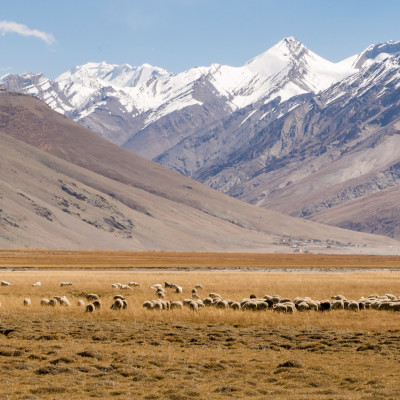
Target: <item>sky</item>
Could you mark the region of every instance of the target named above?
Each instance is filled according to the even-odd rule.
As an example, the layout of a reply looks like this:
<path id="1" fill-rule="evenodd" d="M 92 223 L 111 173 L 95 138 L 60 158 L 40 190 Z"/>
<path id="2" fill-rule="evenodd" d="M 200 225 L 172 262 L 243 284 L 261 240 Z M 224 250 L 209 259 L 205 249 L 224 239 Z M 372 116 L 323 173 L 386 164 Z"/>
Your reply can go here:
<path id="1" fill-rule="evenodd" d="M 145 63 L 161 67 L 173 73 L 178 73 L 197 66 L 208 66 L 214 63 L 239 66 L 268 49 L 285 37 L 294 36 L 314 52 L 328 60 L 336 62 L 362 51 L 370 44 L 400 39 L 400 26 L 398 20 L 400 13 L 400 1 L 395 0 L 250 0 L 25 0 L 2 1 L 0 12 L 0 76 L 10 73 L 40 72 L 53 79 L 74 66 L 92 62 L 105 61 L 112 64 L 129 64 L 135 66 Z"/>

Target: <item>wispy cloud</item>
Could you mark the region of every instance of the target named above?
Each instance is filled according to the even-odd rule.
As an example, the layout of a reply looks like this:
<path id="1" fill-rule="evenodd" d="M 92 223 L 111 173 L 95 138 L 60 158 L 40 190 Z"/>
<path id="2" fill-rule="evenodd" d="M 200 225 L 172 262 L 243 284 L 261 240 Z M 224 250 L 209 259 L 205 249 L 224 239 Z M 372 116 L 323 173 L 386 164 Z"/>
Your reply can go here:
<path id="1" fill-rule="evenodd" d="M 25 25 L 21 24 L 11 21 L 0 21 L 0 32 L 3 36 L 9 33 L 15 33 L 24 36 L 31 36 L 36 37 L 42 40 L 49 45 L 56 43 L 56 39 L 52 34 L 40 31 L 36 29 L 31 29 Z"/>

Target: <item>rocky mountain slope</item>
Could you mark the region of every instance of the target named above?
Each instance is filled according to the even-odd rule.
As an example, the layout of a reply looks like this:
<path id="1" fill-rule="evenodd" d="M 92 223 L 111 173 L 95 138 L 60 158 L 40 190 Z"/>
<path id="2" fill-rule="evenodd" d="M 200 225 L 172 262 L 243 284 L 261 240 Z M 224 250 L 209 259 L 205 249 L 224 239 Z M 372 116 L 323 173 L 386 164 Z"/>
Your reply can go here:
<path id="1" fill-rule="evenodd" d="M 0 90 L 0 144 L 2 156 L 0 160 L 0 244 L 3 248 L 20 247 L 187 250 L 294 251 L 291 246 L 307 244 L 309 251 L 383 253 L 400 252 L 399 242 L 377 236 L 349 231 L 287 216 L 259 208 L 229 197 L 155 163 L 140 157 L 111 143 L 52 110 L 42 102 L 30 96 Z"/>

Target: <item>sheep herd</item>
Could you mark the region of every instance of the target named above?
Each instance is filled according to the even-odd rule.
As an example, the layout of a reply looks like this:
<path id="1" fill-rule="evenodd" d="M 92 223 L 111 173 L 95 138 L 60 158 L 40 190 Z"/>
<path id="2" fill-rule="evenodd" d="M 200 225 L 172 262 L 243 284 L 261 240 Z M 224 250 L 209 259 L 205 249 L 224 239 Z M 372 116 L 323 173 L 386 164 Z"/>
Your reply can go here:
<path id="1" fill-rule="evenodd" d="M 204 307 L 212 307 L 222 310 L 262 311 L 271 310 L 278 313 L 292 314 L 295 312 L 343 310 L 356 311 L 371 309 L 378 310 L 400 311 L 400 298 L 390 294 L 380 295 L 374 294 L 354 300 L 348 299 L 342 295 L 335 295 L 328 299 L 318 300 L 307 297 L 297 297 L 293 299 L 276 295 L 265 295 L 261 297 L 251 294 L 248 298 L 244 298 L 239 301 L 223 298 L 220 294 L 213 292 L 202 298 L 200 294 L 204 287 L 199 283 L 187 292 L 191 292 L 191 298 L 171 301 L 166 299 L 168 292 L 175 294 L 183 294 L 182 286 L 166 281 L 163 285 L 158 283 L 149 287 L 154 291 L 156 299 L 143 301 L 143 308 L 149 310 L 177 310 L 187 308 L 195 312 Z M 81 299 L 77 300 L 76 305 L 82 308 L 85 312 L 90 313 L 102 309 L 102 303 L 98 294 L 90 293 L 85 295 L 87 303 Z M 41 307 L 54 307 L 58 306 L 68 307 L 72 305 L 69 299 L 65 295 L 61 296 L 54 296 L 50 299 L 46 298 L 41 299 L 40 303 Z M 116 294 L 112 299 L 111 310 L 124 310 L 128 308 L 128 302 L 122 294 Z M 114 289 L 133 291 L 133 287 L 141 286 L 136 282 L 129 282 L 128 284 L 114 283 L 110 286 Z M 32 300 L 26 297 L 23 301 L 24 306 L 28 307 L 32 306 Z M 72 286 L 72 282 L 61 282 L 59 287 Z M 9 282 L 1 281 L 0 286 L 13 286 Z M 41 282 L 36 282 L 31 286 L 41 286 Z"/>

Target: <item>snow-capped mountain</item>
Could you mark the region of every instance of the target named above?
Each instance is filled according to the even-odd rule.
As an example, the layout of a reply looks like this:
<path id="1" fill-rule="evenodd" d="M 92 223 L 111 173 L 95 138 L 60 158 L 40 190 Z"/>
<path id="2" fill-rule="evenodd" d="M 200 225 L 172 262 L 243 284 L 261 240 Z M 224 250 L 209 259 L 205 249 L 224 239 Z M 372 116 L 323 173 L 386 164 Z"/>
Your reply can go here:
<path id="1" fill-rule="evenodd" d="M 0 79 L 0 86 L 40 97 L 51 107 L 117 144 L 231 195 L 259 206 L 307 218 L 326 220 L 341 226 L 370 231 L 379 230 L 388 235 L 397 235 L 392 227 L 395 219 L 383 226 L 378 217 L 367 224 L 362 221 L 353 222 L 345 211 L 346 222 L 333 214 L 333 209 L 372 195 L 378 191 L 393 188 L 390 199 L 394 198 L 394 189 L 400 182 L 400 159 L 397 154 L 400 125 L 400 64 L 400 42 L 389 42 L 372 45 L 360 53 L 336 63 L 323 59 L 294 38 L 289 36 L 270 49 L 239 67 L 214 64 L 208 67 L 196 67 L 176 75 L 147 64 L 137 67 L 99 63 L 90 63 L 73 68 L 52 81 L 40 74 L 6 75 Z"/>
<path id="2" fill-rule="evenodd" d="M 350 63 L 332 63 L 318 56 L 292 36 L 281 41 L 270 49 L 239 67 L 214 64 L 209 67 L 197 67 L 175 75 L 160 68 L 145 64 L 139 67 L 101 63 L 90 63 L 75 67 L 51 81 L 41 75 L 26 74 L 19 77 L 21 82 L 16 83 L 16 75 L 7 75 L 1 78 L 0 83 L 8 89 L 21 91 L 37 96 L 45 101 L 54 109 L 71 117 L 111 141 L 149 158 L 157 157 L 183 139 L 208 124 L 224 117 L 237 110 L 262 99 L 267 102 L 279 97 L 282 101 L 303 93 L 317 93 L 356 71 Z"/>

